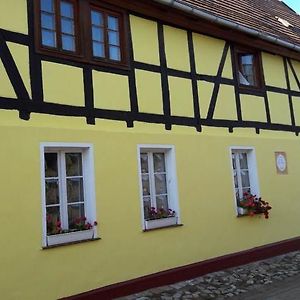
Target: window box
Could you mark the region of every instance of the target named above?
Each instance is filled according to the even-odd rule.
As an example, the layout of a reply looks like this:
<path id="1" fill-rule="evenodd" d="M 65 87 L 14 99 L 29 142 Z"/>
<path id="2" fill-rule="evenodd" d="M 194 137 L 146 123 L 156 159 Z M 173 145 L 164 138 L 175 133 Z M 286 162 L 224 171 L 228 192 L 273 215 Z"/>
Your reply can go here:
<path id="1" fill-rule="evenodd" d="M 93 239 L 94 237 L 94 229 L 88 229 L 90 230 L 85 230 L 72 232 L 64 233 L 53 235 L 51 235 L 47 236 L 47 246 L 51 246 L 69 243 L 86 240 Z"/>
<path id="2" fill-rule="evenodd" d="M 156 228 L 160 228 L 165 227 L 172 226 L 177 224 L 177 217 L 167 217 L 169 218 L 164 218 L 152 220 L 145 220 L 145 229 L 147 230 Z"/>

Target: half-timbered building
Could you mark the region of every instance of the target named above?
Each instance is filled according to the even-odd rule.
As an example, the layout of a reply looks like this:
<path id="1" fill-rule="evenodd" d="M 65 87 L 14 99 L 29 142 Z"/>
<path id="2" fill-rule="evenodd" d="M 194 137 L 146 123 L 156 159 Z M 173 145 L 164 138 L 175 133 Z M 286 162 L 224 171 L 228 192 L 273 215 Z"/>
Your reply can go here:
<path id="1" fill-rule="evenodd" d="M 210 0 L 9 0 L 0 2 L 0 54 L 1 220 L 0 293 L 2 299 L 109 299 L 155 286 L 173 282 L 300 248 L 300 137 L 300 17 L 281 1 L 275 0 Z M 258 210 L 244 206 L 246 195 L 261 197 L 264 202 Z"/>

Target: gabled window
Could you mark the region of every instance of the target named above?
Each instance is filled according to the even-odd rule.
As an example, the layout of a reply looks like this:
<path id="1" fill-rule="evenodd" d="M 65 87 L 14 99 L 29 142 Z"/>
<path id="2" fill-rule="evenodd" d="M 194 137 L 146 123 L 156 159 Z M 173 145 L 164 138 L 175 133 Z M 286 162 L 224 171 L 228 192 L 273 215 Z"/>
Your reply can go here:
<path id="1" fill-rule="evenodd" d="M 235 55 L 237 70 L 236 70 L 240 87 L 245 88 L 262 88 L 262 69 L 261 64 L 260 53 L 257 51 L 241 48 L 237 47 L 235 50 Z"/>
<path id="2" fill-rule="evenodd" d="M 235 147 L 231 149 L 231 157 L 233 178 L 235 199 L 237 205 L 238 207 L 239 201 L 243 199 L 245 193 L 249 193 L 255 195 L 259 195 L 258 184 L 257 171 L 256 166 L 256 162 L 254 149 L 249 147 Z M 243 214 L 243 209 L 240 209 L 237 207 L 237 214 Z"/>
<path id="3" fill-rule="evenodd" d="M 177 187 L 175 161 L 175 155 L 173 147 L 169 146 L 156 146 L 147 145 L 138 147 L 139 153 L 139 169 L 141 192 L 141 200 L 143 220 L 144 230 L 160 227 L 164 227 L 178 224 L 179 210 L 177 196 Z"/>
<path id="4" fill-rule="evenodd" d="M 47 145 L 42 147 L 42 185 L 43 187 L 44 235 L 45 246 L 50 246 L 87 239 L 91 239 L 95 237 L 95 207 L 92 160 L 90 147 L 85 145 L 73 147 L 72 145 Z"/>
<path id="5" fill-rule="evenodd" d="M 37 17 L 36 21 L 37 39 L 38 44 L 37 47 L 40 52 L 69 59 L 99 64 L 126 65 L 126 47 L 124 19 L 124 13 L 120 10 L 103 3 L 97 2 L 90 0 L 36 0 L 36 13 Z"/>

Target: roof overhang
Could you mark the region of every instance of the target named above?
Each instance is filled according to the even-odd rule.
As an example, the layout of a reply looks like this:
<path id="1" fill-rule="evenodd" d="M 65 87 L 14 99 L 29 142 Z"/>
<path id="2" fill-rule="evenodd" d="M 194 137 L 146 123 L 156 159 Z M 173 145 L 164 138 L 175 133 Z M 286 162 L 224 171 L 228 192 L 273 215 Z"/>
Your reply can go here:
<path id="1" fill-rule="evenodd" d="M 300 45 L 295 44 L 279 38 L 275 36 L 267 34 L 267 33 L 250 28 L 224 18 L 216 16 L 200 9 L 196 7 L 179 0 L 152 0 L 154 1 L 167 6 L 180 10 L 185 13 L 189 14 L 208 21 L 217 25 L 223 26 L 246 34 L 259 39 L 278 45 L 300 53 Z"/>

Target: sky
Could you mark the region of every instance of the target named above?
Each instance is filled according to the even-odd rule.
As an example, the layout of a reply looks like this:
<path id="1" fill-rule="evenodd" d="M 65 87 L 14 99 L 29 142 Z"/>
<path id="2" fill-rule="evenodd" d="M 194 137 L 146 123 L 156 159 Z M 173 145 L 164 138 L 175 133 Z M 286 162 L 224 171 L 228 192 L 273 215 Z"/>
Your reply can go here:
<path id="1" fill-rule="evenodd" d="M 284 2 L 289 6 L 295 11 L 299 14 L 300 14 L 300 0 L 283 0 L 283 2 Z"/>

